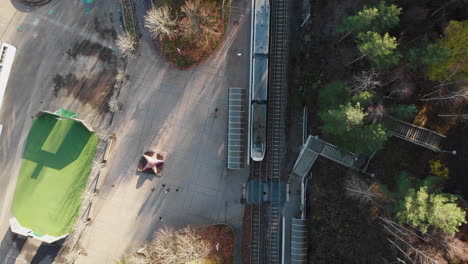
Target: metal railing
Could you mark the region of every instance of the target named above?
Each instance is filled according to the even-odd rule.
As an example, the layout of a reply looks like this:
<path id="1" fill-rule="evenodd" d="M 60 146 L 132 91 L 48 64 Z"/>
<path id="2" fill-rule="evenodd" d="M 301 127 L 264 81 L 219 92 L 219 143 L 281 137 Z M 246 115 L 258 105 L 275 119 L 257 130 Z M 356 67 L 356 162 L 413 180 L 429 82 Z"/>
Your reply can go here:
<path id="1" fill-rule="evenodd" d="M 440 150 L 439 146 L 441 141 L 445 136 L 437 133 L 428 129 L 411 124 L 397 119 L 390 116 L 385 116 L 385 120 L 389 126 L 390 132 L 392 135 L 416 144 L 435 151 L 439 151 Z"/>

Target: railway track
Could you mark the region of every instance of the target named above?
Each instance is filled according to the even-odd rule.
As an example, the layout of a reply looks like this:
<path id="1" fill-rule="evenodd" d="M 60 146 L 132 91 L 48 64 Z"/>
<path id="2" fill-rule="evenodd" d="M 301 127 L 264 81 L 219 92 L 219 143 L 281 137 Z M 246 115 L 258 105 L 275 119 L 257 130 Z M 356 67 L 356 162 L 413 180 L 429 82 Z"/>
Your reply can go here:
<path id="1" fill-rule="evenodd" d="M 267 218 L 266 255 L 266 263 L 271 264 L 279 264 L 281 260 L 281 205 L 282 195 L 280 187 L 282 168 L 282 161 L 284 142 L 285 120 L 285 94 L 287 78 L 287 37 L 288 33 L 287 0 L 272 0 L 270 12 L 271 17 L 270 24 L 270 76 L 268 113 L 267 168 L 268 181 L 270 188 L 270 202 L 268 205 L 266 217 Z"/>
<path id="2" fill-rule="evenodd" d="M 287 39 L 288 31 L 287 0 L 271 0 L 270 17 L 270 36 L 268 106 L 267 137 L 267 152 L 263 162 L 251 162 L 251 179 L 258 179 L 268 184 L 269 188 L 268 193 L 269 199 L 269 203 L 262 203 L 252 206 L 251 213 L 250 264 L 277 264 L 281 263 L 281 211 L 282 191 L 280 186 L 282 169 L 282 159 L 284 146 L 285 116 L 285 93 L 287 81 Z M 258 195 L 263 195 L 263 190 L 257 190 Z M 258 184 L 260 189 L 262 185 Z"/>
<path id="3" fill-rule="evenodd" d="M 251 233 L 250 242 L 250 264 L 264 264 L 264 236 L 263 228 L 265 224 L 264 219 L 263 209 L 263 205 L 260 203 L 256 205 L 252 205 L 251 210 L 251 226 L 250 235 Z M 264 162 L 253 162 L 251 166 L 251 175 L 252 179 L 257 179 L 263 181 L 265 180 Z M 256 192 L 256 194 L 260 197 L 256 197 L 256 199 L 261 200 L 263 193 L 262 185 L 260 183 Z"/>

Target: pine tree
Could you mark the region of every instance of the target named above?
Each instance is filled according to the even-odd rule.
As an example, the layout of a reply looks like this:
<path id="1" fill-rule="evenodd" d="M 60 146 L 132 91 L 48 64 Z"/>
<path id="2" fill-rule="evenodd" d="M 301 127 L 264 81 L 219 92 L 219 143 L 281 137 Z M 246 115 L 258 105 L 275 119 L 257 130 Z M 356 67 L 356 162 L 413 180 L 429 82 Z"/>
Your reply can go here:
<path id="1" fill-rule="evenodd" d="M 457 199 L 454 195 L 448 194 L 430 194 L 428 190 L 428 186 L 422 186 L 417 191 L 414 189 L 409 189 L 404 199 L 399 204 L 397 208 L 397 218 L 401 223 L 405 222 L 419 229 L 423 233 L 427 233 L 430 227 L 437 228 L 447 233 L 453 234 L 457 232 L 459 226 L 466 222 L 465 217 L 465 212 L 455 204 Z"/>
<path id="2" fill-rule="evenodd" d="M 361 92 L 356 94 L 351 97 L 350 101 L 354 103 L 358 103 L 364 107 L 366 107 L 370 105 L 375 98 L 375 93 L 373 93 L 365 91 L 366 92 Z"/>
<path id="3" fill-rule="evenodd" d="M 353 32 L 357 34 L 361 32 L 374 31 L 374 32 L 383 33 L 388 30 L 393 28 L 399 24 L 399 15 L 402 9 L 395 5 L 391 5 L 387 6 L 384 1 L 380 1 L 378 5 L 374 6 L 365 6 L 362 10 L 351 16 L 345 17 L 343 19 L 342 25 L 337 29 L 341 32 Z"/>
<path id="4" fill-rule="evenodd" d="M 442 63 L 435 63 L 431 65 L 428 75 L 429 79 L 442 82 L 446 81 L 464 79 L 468 74 L 468 50 L 467 46 L 468 40 L 468 19 L 463 21 L 451 21 L 445 30 L 445 36 L 440 42 L 441 47 L 450 50 L 450 54 L 449 59 Z"/>
<path id="5" fill-rule="evenodd" d="M 457 206 L 456 202 L 457 198 L 453 195 L 447 194 L 435 194 L 430 196 L 431 212 L 428 216 L 428 220 L 429 224 L 434 226 L 438 228 L 447 233 L 453 234 L 458 232 L 458 227 L 466 223 L 465 217 L 466 213 L 462 209 Z"/>
<path id="6" fill-rule="evenodd" d="M 408 52 L 408 56 L 409 66 L 414 69 L 422 69 L 423 71 L 427 71 L 429 66 L 442 63 L 448 60 L 450 56 L 450 49 L 443 47 L 439 42 L 435 43 L 429 44 L 423 47 L 417 48 L 411 48 Z"/>
<path id="7" fill-rule="evenodd" d="M 416 115 L 418 111 L 418 109 L 415 104 L 414 106 L 413 104 L 409 105 L 400 104 L 396 106 L 394 106 L 389 108 L 389 112 L 396 117 L 405 121 L 408 121 L 414 118 Z"/>
<path id="8" fill-rule="evenodd" d="M 344 105 L 341 105 L 337 108 L 322 112 L 319 113 L 320 118 L 323 120 L 324 124 L 321 129 L 325 133 L 333 137 L 333 142 L 337 145 L 345 150 L 358 154 L 370 154 L 373 152 L 382 148 L 387 140 L 388 136 L 386 129 L 380 124 L 376 124 L 364 125 L 364 119 L 366 115 L 359 102 L 354 104 L 349 102 Z"/>
<path id="9" fill-rule="evenodd" d="M 360 33 L 358 36 L 358 48 L 363 55 L 368 57 L 375 64 L 378 69 L 384 69 L 392 66 L 398 64 L 401 56 L 397 51 L 397 47 L 398 45 L 395 37 L 391 37 L 387 32 L 382 36 L 375 32 L 368 31 L 367 33 Z"/>
<path id="10" fill-rule="evenodd" d="M 333 108 L 337 108 L 337 107 L 345 102 L 349 96 L 349 92 L 346 86 L 343 82 L 334 82 L 327 85 L 320 90 L 318 98 L 318 103 L 320 111 L 326 111 Z"/>

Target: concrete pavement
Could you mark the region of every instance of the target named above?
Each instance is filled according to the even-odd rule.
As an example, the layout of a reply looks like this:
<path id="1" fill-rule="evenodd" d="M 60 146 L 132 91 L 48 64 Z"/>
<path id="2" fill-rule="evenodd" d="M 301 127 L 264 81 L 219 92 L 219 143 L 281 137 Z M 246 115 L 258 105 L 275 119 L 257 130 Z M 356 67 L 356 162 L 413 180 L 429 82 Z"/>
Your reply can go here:
<path id="1" fill-rule="evenodd" d="M 196 225 L 224 222 L 232 225 L 237 231 L 239 246 L 243 208 L 240 202 L 242 186 L 248 175 L 248 169 L 233 172 L 226 169 L 227 107 L 227 92 L 229 87 L 248 87 L 249 56 L 237 56 L 237 53 L 248 54 L 250 31 L 250 6 L 247 0 L 233 2 L 229 32 L 223 45 L 207 62 L 191 70 L 179 71 L 168 65 L 157 53 L 147 33 L 141 26 L 147 2 L 136 2 L 142 36 L 139 55 L 125 63 L 116 56 L 113 32 L 121 32 L 119 18 L 115 1 L 96 1 L 91 13 L 86 13 L 82 1 L 53 1 L 45 6 L 27 13 L 15 11 L 8 26 L 4 30 L 3 40 L 17 46 L 17 53 L 0 118 L 5 125 L 0 144 L 0 213 L 1 233 L 6 231 L 9 211 L 25 139 L 31 123 L 30 115 L 40 109 L 53 110 L 64 107 L 79 113 L 80 117 L 90 121 L 97 131 L 114 131 L 117 138 L 106 169 L 107 173 L 95 210 L 97 214 L 80 242 L 88 256 L 81 255 L 76 263 L 110 263 L 133 251 L 142 243 L 152 238 L 153 233 L 164 224 L 176 228 L 189 224 Z M 139 155 L 148 148 L 158 149 L 168 153 L 163 178 L 153 178 L 137 172 L 136 167 Z M 131 82 L 118 90 L 112 88 L 112 76 L 124 65 Z M 111 95 L 124 105 L 123 111 L 116 113 L 112 119 L 101 109 Z M 164 220 L 158 222 L 160 215 Z M 172 189 L 165 194 L 167 188 Z"/>

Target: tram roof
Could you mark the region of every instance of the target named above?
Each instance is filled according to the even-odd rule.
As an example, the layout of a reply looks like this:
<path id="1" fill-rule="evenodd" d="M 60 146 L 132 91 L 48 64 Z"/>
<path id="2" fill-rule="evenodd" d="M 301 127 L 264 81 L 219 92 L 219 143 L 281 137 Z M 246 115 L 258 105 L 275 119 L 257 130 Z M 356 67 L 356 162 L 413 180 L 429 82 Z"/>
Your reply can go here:
<path id="1" fill-rule="evenodd" d="M 254 20 L 255 18 L 254 25 L 254 53 L 264 54 L 268 54 L 269 38 L 269 30 L 270 18 L 269 20 L 270 12 L 269 0 L 255 0 L 255 13 Z"/>

